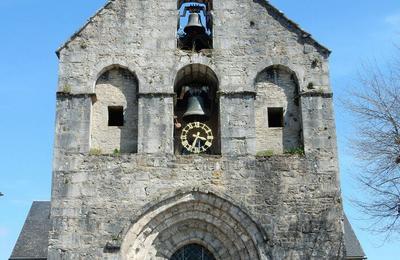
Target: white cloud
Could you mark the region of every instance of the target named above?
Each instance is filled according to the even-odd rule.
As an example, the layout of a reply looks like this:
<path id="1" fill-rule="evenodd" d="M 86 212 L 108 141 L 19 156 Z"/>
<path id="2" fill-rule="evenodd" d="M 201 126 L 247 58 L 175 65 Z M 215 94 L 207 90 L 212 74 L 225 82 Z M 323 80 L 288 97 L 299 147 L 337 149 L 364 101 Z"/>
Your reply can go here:
<path id="1" fill-rule="evenodd" d="M 391 15 L 385 17 L 385 22 L 391 25 L 395 26 L 400 25 L 400 13 L 395 14 Z"/>

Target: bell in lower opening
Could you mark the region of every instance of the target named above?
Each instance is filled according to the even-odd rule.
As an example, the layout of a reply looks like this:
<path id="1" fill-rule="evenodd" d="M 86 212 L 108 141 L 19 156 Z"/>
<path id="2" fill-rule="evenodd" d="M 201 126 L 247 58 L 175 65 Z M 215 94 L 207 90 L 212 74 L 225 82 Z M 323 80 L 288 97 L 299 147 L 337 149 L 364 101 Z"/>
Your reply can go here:
<path id="1" fill-rule="evenodd" d="M 204 110 L 204 102 L 203 98 L 199 95 L 193 95 L 188 98 L 187 107 L 187 109 L 183 116 L 183 120 L 190 122 L 196 121 L 203 122 L 209 119 L 208 118 L 208 117 Z"/>
<path id="2" fill-rule="evenodd" d="M 189 35 L 196 34 L 205 34 L 205 29 L 201 22 L 200 14 L 198 13 L 190 13 L 189 15 L 188 22 L 184 29 L 184 32 Z"/>

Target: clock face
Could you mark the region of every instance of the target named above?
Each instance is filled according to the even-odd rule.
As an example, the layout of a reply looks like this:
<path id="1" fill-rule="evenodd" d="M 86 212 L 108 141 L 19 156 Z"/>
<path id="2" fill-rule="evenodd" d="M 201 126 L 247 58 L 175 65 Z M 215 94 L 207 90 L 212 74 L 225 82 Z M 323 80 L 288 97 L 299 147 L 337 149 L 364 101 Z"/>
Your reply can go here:
<path id="1" fill-rule="evenodd" d="M 188 151 L 195 154 L 203 153 L 207 151 L 211 147 L 214 138 L 212 134 L 212 130 L 205 124 L 200 122 L 191 122 L 186 125 L 183 129 L 180 137 L 182 146 Z"/>

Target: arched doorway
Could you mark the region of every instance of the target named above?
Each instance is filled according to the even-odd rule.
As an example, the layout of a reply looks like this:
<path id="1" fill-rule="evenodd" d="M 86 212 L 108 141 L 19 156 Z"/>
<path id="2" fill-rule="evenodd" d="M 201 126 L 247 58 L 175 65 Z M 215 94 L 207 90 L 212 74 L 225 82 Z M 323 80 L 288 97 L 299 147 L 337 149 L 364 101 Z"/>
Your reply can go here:
<path id="1" fill-rule="evenodd" d="M 180 194 L 162 201 L 138 219 L 129 229 L 125 235 L 121 247 L 121 260 L 128 260 L 159 259 L 168 260 L 186 259 L 195 260 L 219 259 L 230 260 L 266 260 L 266 236 L 260 227 L 240 208 L 226 200 L 211 193 L 193 192 Z M 181 258 L 190 256 L 194 254 L 193 258 Z M 197 258 L 202 256 L 207 258 Z"/>
<path id="2" fill-rule="evenodd" d="M 216 260 L 212 253 L 209 250 L 202 246 L 198 244 L 189 244 L 185 246 L 184 246 L 178 250 L 174 253 L 170 260 Z"/>

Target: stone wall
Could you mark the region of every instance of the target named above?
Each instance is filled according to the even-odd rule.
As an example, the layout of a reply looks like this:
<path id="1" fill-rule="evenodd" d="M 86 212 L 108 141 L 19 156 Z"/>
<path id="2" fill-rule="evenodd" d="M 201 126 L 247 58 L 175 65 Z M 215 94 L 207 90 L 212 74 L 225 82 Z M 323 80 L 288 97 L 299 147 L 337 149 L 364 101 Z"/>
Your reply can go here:
<path id="1" fill-rule="evenodd" d="M 278 156 L 267 158 L 242 157 L 226 158 L 211 156 L 187 156 L 177 157 L 134 155 L 106 156 L 66 155 L 59 159 L 70 164 L 55 165 L 52 207 L 52 226 L 49 259 L 143 259 L 143 255 L 153 254 L 156 249 L 160 253 L 156 259 L 166 259 L 178 248 L 173 246 L 204 238 L 212 244 L 206 246 L 217 255 L 226 255 L 223 259 L 237 259 L 240 249 L 246 248 L 241 259 L 258 259 L 247 255 L 258 254 L 259 259 L 340 259 L 342 243 L 341 197 L 337 185 L 335 164 L 319 167 L 320 162 L 316 157 Z M 172 233 L 178 235 L 160 248 L 162 242 Z M 223 223 L 238 232 L 229 236 L 229 229 L 220 227 Z M 214 240 L 202 233 L 207 230 L 218 237 Z M 221 234 L 211 232 L 207 227 L 217 227 Z M 115 252 L 106 245 L 117 245 Z M 250 244 L 240 247 L 241 240 Z M 235 240 L 236 234 L 242 234 L 239 240 Z M 218 247 L 217 243 L 222 243 L 225 247 Z M 142 239 L 136 240 L 141 233 Z M 233 243 L 239 244 L 226 246 Z"/>
<path id="2" fill-rule="evenodd" d="M 215 1 L 213 11 L 214 49 L 193 53 L 176 49 L 176 28 L 177 16 L 176 1 L 136 0 L 116 0 L 110 2 L 80 31 L 59 50 L 60 66 L 54 159 L 51 219 L 53 228 L 50 234 L 49 259 L 138 259 L 142 256 L 154 256 L 154 249 L 161 254 L 156 259 L 168 259 L 173 250 L 187 242 L 207 241 L 209 250 L 223 259 L 236 259 L 237 253 L 243 259 L 337 259 L 342 257 L 342 213 L 337 162 L 336 141 L 331 92 L 328 77 L 328 51 L 267 3 L 260 0 L 237 0 Z M 174 86 L 178 70 L 190 64 L 201 64 L 213 71 L 218 78 L 219 128 L 221 156 L 174 156 Z M 305 156 L 291 155 L 276 155 L 266 158 L 255 158 L 257 145 L 270 142 L 256 139 L 257 110 L 269 106 L 256 101 L 256 76 L 270 66 L 280 66 L 292 71 L 298 81 L 299 117 L 302 123 Z M 90 134 L 100 130 L 96 125 L 96 95 L 106 97 L 109 89 L 96 84 L 106 69 L 115 66 L 125 68 L 134 74 L 137 80 L 137 154 L 90 155 Z M 173 223 L 158 217 L 187 209 L 187 217 Z M 108 153 L 117 145 L 114 132 L 104 132 L 102 139 L 113 143 L 102 149 Z M 238 230 L 234 235 L 220 229 L 213 238 L 209 234 L 224 219 L 230 230 Z M 198 205 L 204 214 L 195 214 Z M 179 233 L 172 241 L 167 238 Z"/>
<path id="3" fill-rule="evenodd" d="M 83 151 L 89 154 L 89 150 L 91 115 L 91 108 L 93 95 L 87 94 L 76 94 L 72 95 L 68 93 L 63 93 L 59 92 L 57 95 L 56 112 L 56 124 L 55 135 L 54 154 L 53 163 L 58 163 L 58 154 L 64 152 L 79 153 Z"/>
<path id="4" fill-rule="evenodd" d="M 298 29 L 278 12 L 263 1 L 220 1 L 214 4 L 214 49 L 196 53 L 192 53 L 176 49 L 176 27 L 178 11 L 176 7 L 176 1 L 152 1 L 120 0 L 112 1 L 63 47 L 59 50 L 60 66 L 59 92 L 63 92 L 66 87 L 70 94 L 93 94 L 95 83 L 106 67 L 117 65 L 129 69 L 138 77 L 139 93 L 162 95 L 167 94 L 173 96 L 175 79 L 179 70 L 187 65 L 197 63 L 206 66 L 215 72 L 218 78 L 220 93 L 228 93 L 255 92 L 255 81 L 258 74 L 270 65 L 281 65 L 292 71 L 298 80 L 298 93 L 330 93 L 327 58 L 330 52 L 319 45 L 304 32 Z M 254 146 L 234 152 L 231 148 L 237 146 L 237 140 L 226 139 L 221 145 L 221 154 L 242 153 L 256 153 L 255 142 L 251 140 L 242 140 Z M 241 113 L 254 117 L 254 109 L 243 104 Z M 155 152 L 174 153 L 170 147 L 159 146 Z M 221 112 L 219 123 L 223 123 L 234 119 Z M 163 124 L 170 124 L 173 120 L 173 113 L 162 118 Z M 256 129 L 252 126 L 245 138 L 254 138 Z M 161 133 L 153 138 L 146 138 L 150 142 L 154 142 L 154 138 L 166 138 Z M 139 123 L 144 121 L 140 117 L 145 117 L 147 113 L 139 113 Z M 244 122 L 238 122 L 230 122 L 229 125 L 240 125 Z M 139 143 L 144 140 L 139 131 Z M 144 144 L 138 147 L 140 153 L 142 147 L 148 147 Z M 156 108 L 164 111 L 169 108 Z M 221 129 L 221 138 L 225 130 Z M 152 10 L 151 16 L 147 10 Z M 173 139 L 173 134 L 167 137 Z"/>

